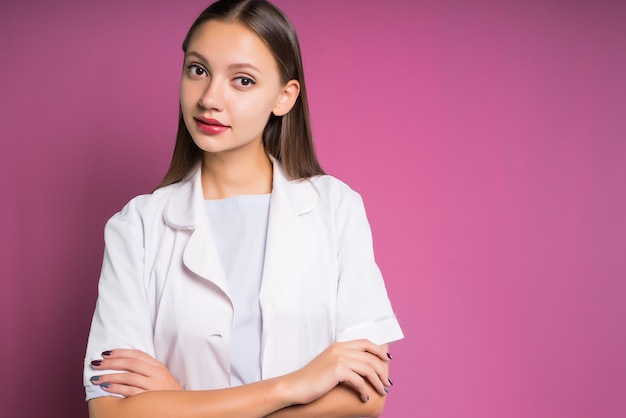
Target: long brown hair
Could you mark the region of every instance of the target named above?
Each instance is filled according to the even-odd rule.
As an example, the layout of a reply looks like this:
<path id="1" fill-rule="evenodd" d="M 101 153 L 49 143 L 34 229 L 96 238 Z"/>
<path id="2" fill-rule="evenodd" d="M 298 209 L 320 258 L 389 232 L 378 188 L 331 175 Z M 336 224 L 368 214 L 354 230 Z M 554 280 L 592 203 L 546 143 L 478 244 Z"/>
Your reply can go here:
<path id="1" fill-rule="evenodd" d="M 211 20 L 234 21 L 244 24 L 259 36 L 266 44 L 276 60 L 283 84 L 296 79 L 300 85 L 300 93 L 292 109 L 284 117 L 271 114 L 263 133 L 263 141 L 266 151 L 281 163 L 285 172 L 293 179 L 303 179 L 324 173 L 317 159 L 313 144 L 304 74 L 299 43 L 294 27 L 285 15 L 272 4 L 264 0 L 219 0 L 203 11 L 191 26 L 183 42 L 182 49 L 186 53 L 190 40 L 198 28 L 204 23 Z M 164 178 L 157 188 L 181 181 L 202 157 L 202 152 L 195 144 L 185 125 L 181 112 L 179 110 L 179 120 L 175 147 L 170 166 Z"/>

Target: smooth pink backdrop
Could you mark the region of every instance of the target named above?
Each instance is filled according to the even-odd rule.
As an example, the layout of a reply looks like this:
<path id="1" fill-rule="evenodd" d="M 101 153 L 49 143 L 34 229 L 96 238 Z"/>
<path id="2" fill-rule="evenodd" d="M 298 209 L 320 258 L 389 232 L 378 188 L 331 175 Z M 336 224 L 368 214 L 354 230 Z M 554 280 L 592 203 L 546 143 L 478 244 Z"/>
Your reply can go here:
<path id="1" fill-rule="evenodd" d="M 392 346 L 392 387 L 384 416 L 437 418 L 626 417 L 626 221 L 626 24 L 626 6 L 618 1 L 296 1 L 275 1 L 294 20 L 302 43 L 318 152 L 326 170 L 348 182 L 363 195 L 372 225 L 378 260 L 407 339 Z M 102 230 L 106 220 L 132 196 L 150 191 L 165 172 L 173 146 L 181 58 L 180 43 L 193 18 L 208 4 L 204 1 L 64 1 L 56 2 L 4 0 L 0 7 L 2 221 L 0 296 L 1 332 L 1 416 L 9 418 L 86 416 L 80 369 L 93 308 L 103 248 Z"/>

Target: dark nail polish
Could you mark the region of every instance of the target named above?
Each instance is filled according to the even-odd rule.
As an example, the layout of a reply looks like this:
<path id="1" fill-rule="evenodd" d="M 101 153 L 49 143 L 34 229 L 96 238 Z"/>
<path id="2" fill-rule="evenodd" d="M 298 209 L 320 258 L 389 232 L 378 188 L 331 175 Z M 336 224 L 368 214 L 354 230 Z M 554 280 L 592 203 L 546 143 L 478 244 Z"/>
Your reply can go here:
<path id="1" fill-rule="evenodd" d="M 104 388 L 110 388 L 110 383 L 106 382 L 104 384 L 103 382 L 100 386 Z"/>
<path id="2" fill-rule="evenodd" d="M 389 353 L 387 353 L 387 358 L 388 356 L 389 360 L 393 360 L 393 358 L 391 354 Z"/>
<path id="3" fill-rule="evenodd" d="M 393 382 L 390 377 L 389 379 L 388 377 L 388 380 L 391 386 L 392 385 L 393 387 Z"/>
<path id="4" fill-rule="evenodd" d="M 386 388 L 388 387 L 384 387 L 384 389 L 385 393 L 389 393 L 388 389 Z"/>
<path id="5" fill-rule="evenodd" d="M 111 350 L 107 350 L 107 351 L 102 352 L 102 356 L 104 356 L 104 357 L 112 355 L 112 351 Z"/>
<path id="6" fill-rule="evenodd" d="M 102 364 L 102 360 L 93 360 L 92 362 L 91 360 L 91 365 L 94 366 L 100 366 Z"/>
<path id="7" fill-rule="evenodd" d="M 90 379 L 92 382 L 99 381 L 101 378 L 101 376 L 92 376 Z"/>

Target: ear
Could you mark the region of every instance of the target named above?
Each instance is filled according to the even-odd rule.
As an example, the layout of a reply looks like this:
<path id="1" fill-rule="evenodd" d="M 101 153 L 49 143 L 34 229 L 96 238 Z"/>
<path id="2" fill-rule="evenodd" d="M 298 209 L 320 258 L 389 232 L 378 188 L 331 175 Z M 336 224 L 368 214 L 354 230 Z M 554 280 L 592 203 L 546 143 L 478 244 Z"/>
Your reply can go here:
<path id="1" fill-rule="evenodd" d="M 285 85 L 281 91 L 279 96 L 278 101 L 275 106 L 272 110 L 272 113 L 277 116 L 282 116 L 288 113 L 294 105 L 299 95 L 300 89 L 300 83 L 296 80 L 289 80 Z"/>

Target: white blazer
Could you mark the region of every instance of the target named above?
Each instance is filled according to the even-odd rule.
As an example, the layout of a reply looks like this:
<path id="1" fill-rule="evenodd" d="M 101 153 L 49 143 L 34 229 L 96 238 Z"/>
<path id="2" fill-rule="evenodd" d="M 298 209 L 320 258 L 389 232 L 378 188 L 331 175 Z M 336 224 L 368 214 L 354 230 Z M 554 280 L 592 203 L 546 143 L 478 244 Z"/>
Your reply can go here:
<path id="1" fill-rule="evenodd" d="M 102 358 L 101 352 L 116 348 L 138 348 L 162 361 L 186 389 L 216 389 L 230 386 L 230 348 L 233 314 L 227 279 L 222 269 L 206 213 L 198 165 L 182 182 L 159 189 L 152 194 L 136 197 L 108 221 L 105 230 L 105 251 L 97 301 L 86 352 L 84 378 L 88 399 L 103 393 L 88 380 L 93 375 L 114 371 L 92 371 L 89 361 Z M 260 296 L 263 326 L 261 348 L 263 379 L 285 374 L 302 367 L 333 342 L 366 338 L 378 344 L 388 343 L 404 337 L 393 313 L 379 269 L 375 264 L 370 229 L 360 196 L 339 180 L 326 175 L 300 181 L 289 181 L 278 162 L 273 161 L 274 170 L 264 267 Z"/>

